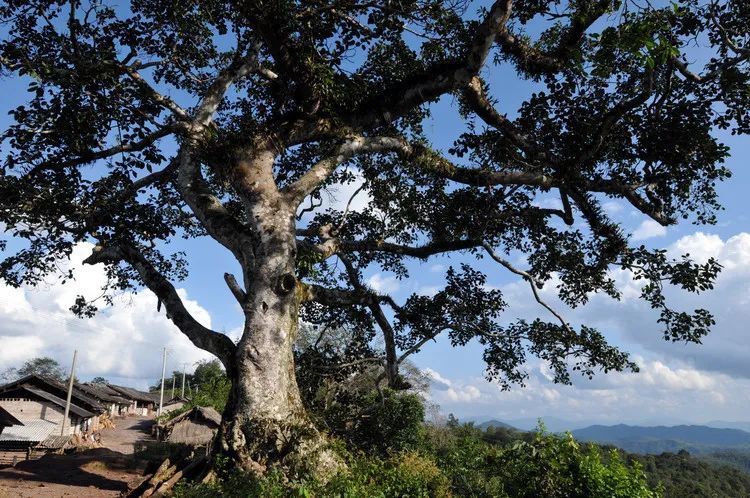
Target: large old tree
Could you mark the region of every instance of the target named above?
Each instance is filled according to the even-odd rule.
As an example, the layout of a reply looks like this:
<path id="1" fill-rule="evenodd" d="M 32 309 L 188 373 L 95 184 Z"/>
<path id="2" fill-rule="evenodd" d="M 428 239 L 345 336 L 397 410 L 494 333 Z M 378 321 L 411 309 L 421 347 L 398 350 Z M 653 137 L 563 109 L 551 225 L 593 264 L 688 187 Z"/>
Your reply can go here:
<path id="1" fill-rule="evenodd" d="M 696 293 L 710 287 L 720 265 L 669 259 L 665 252 L 631 245 L 628 234 L 602 208 L 603 201 L 617 199 L 664 226 L 683 219 L 710 224 L 718 207 L 715 184 L 730 175 L 722 164 L 729 150 L 716 139 L 717 128 L 741 134 L 749 132 L 750 6 L 747 1 L 659 0 L 419 0 L 333 1 L 131 0 L 130 5 L 102 0 L 5 0 L 0 8 L 0 67 L 4 84 L 16 78 L 28 86 L 27 102 L 10 110 L 12 123 L 3 131 L 0 218 L 7 236 L 19 240 L 0 265 L 0 276 L 11 285 L 33 284 L 58 269 L 57 262 L 84 240 L 96 244 L 87 264 L 105 263 L 113 284 L 108 292 L 145 287 L 156 295 L 169 318 L 194 344 L 220 358 L 234 384 L 220 435 L 222 451 L 247 468 L 262 469 L 268 462 L 336 464 L 305 412 L 296 380 L 293 345 L 300 322 L 357 331 L 341 361 L 382 364 L 380 382 L 396 389 L 405 386 L 398 365 L 441 332 L 456 346 L 475 340 L 484 345 L 488 376 L 505 385 L 524 381 L 523 363 L 529 353 L 547 361 L 561 383 L 572 374 L 637 368 L 596 329 L 574 327 L 542 299 L 539 288 L 554 284 L 563 302 L 575 307 L 597 292 L 619 297 L 610 270 L 622 267 L 643 284 L 642 298 L 657 310 L 665 340 L 699 342 L 714 320 L 707 311 L 670 309 L 663 290 L 674 285 Z M 174 286 L 187 272 L 184 238 L 210 237 L 223 246 L 242 271 L 224 278 L 244 312 L 244 331 L 238 343 L 200 324 L 189 314 Z M 400 302 L 367 286 L 362 274 L 379 268 L 407 278 L 409 262 L 451 252 L 460 254 L 445 276 L 445 287 L 431 296 L 415 294 Z M 487 261 L 529 283 L 529 298 L 539 301 L 541 319 L 505 322 L 503 295 L 485 284 Z M 333 185 L 352 184 L 369 205 L 363 210 L 331 208 L 326 198 Z M 438 99 L 454 112 L 453 121 L 429 124 Z M 506 95 L 513 79 L 524 82 L 529 94 L 516 102 Z M 81 296 L 72 307 L 79 314 L 93 314 L 95 307 Z M 510 263 L 519 252 L 528 256 L 524 268 Z M 443 144 L 438 148 L 428 130 L 438 127 Z"/>

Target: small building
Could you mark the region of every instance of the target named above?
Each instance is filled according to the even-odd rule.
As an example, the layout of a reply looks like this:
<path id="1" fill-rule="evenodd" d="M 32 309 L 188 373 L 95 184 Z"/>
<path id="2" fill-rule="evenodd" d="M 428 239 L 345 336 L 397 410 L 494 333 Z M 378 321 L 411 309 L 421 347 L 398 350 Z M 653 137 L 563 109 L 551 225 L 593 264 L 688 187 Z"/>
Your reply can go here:
<path id="1" fill-rule="evenodd" d="M 20 427 L 15 426 L 0 433 L 0 440 L 15 440 L 40 442 L 53 433 L 61 434 L 65 414 L 66 400 L 59 397 L 45 390 L 30 384 L 20 384 L 4 390 L 0 394 L 0 406 L 24 424 Z M 67 436 L 92 430 L 92 420 L 95 414 L 71 402 L 69 409 L 68 418 L 65 422 Z"/>
<path id="2" fill-rule="evenodd" d="M 19 426 L 23 426 L 23 423 L 21 422 L 10 413 L 1 407 L 0 408 L 0 436 L 6 427 Z"/>
<path id="3" fill-rule="evenodd" d="M 165 402 L 164 403 L 162 412 L 167 413 L 179 410 L 189 403 L 189 400 L 183 397 L 175 396 L 175 397 Z"/>
<path id="4" fill-rule="evenodd" d="M 126 409 L 126 415 L 153 416 L 157 402 L 152 394 L 144 392 L 132 388 L 111 384 L 106 386 L 115 391 L 118 395 L 129 402 Z"/>
<path id="5" fill-rule="evenodd" d="M 26 425 L 30 422 L 40 421 L 54 423 L 61 427 L 64 416 L 68 387 L 58 381 L 37 375 L 29 375 L 0 387 L 0 406 Z M 80 432 L 91 432 L 99 430 L 99 415 L 106 412 L 106 408 L 89 396 L 75 388 L 71 392 L 71 401 L 67 424 L 69 434 L 76 434 Z"/>
<path id="6" fill-rule="evenodd" d="M 112 418 L 126 415 L 132 403 L 131 400 L 124 398 L 116 391 L 105 384 L 86 383 L 76 384 L 76 388 L 91 397 L 95 399 L 106 408 L 108 415 Z"/>
<path id="7" fill-rule="evenodd" d="M 171 443 L 179 443 L 197 446 L 207 445 L 212 441 L 221 423 L 222 417 L 216 410 L 210 407 L 195 407 L 187 411 L 158 426 L 157 429 L 157 439 Z"/>

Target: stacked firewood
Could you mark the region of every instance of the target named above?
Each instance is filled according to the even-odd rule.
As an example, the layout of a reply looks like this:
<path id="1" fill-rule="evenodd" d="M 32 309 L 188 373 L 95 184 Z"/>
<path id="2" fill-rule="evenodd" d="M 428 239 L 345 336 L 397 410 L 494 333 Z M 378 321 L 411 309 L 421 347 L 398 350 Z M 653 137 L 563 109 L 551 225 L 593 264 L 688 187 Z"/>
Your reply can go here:
<path id="1" fill-rule="evenodd" d="M 99 422 L 101 430 L 102 429 L 112 429 L 116 428 L 116 427 L 113 421 L 106 412 L 99 417 Z"/>
<path id="2" fill-rule="evenodd" d="M 124 495 L 127 498 L 142 498 L 166 496 L 181 479 L 188 479 L 200 482 L 207 482 L 212 478 L 213 474 L 210 469 L 206 456 L 202 456 L 191 460 L 186 460 L 177 464 L 172 464 L 168 458 L 161 464 L 153 474 L 148 474 L 139 485 Z"/>
<path id="3" fill-rule="evenodd" d="M 100 438 L 97 433 L 85 432 L 81 434 L 76 434 L 71 437 L 69 445 L 76 448 L 97 448 L 102 447 L 100 440 Z"/>

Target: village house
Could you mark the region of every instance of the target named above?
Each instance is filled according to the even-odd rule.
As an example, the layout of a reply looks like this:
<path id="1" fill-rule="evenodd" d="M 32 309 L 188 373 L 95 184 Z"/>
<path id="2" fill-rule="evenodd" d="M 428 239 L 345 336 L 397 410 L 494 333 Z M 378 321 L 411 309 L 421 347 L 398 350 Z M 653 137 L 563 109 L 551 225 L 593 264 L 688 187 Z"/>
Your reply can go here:
<path id="1" fill-rule="evenodd" d="M 30 375 L 0 387 L 0 407 L 22 422 L 23 426 L 6 429 L 0 436 L 1 440 L 41 441 L 51 434 L 61 434 L 65 410 L 67 390 L 64 385 L 54 380 L 35 375 Z M 71 435 L 98 430 L 98 416 L 106 411 L 98 402 L 73 389 L 68 416 L 65 426 L 66 435 Z"/>
<path id="2" fill-rule="evenodd" d="M 195 407 L 157 426 L 156 425 L 157 439 L 171 443 L 178 443 L 196 446 L 208 445 L 213 439 L 221 423 L 222 417 L 216 410 L 210 407 Z"/>
<path id="3" fill-rule="evenodd" d="M 130 402 L 126 409 L 126 414 L 130 415 L 149 416 L 153 416 L 158 400 L 154 395 L 131 388 L 112 384 L 108 384 L 107 387 L 116 392 L 119 396 Z"/>
<path id="4" fill-rule="evenodd" d="M 105 384 L 85 383 L 75 385 L 78 390 L 95 399 L 106 408 L 107 412 L 111 418 L 116 417 L 124 416 L 128 413 L 128 409 L 131 405 L 132 401 L 123 397 L 116 391 Z"/>
<path id="5" fill-rule="evenodd" d="M 164 402 L 162 413 L 167 413 L 178 410 L 182 409 L 185 405 L 189 403 L 189 400 L 183 397 L 175 396 L 169 400 Z"/>

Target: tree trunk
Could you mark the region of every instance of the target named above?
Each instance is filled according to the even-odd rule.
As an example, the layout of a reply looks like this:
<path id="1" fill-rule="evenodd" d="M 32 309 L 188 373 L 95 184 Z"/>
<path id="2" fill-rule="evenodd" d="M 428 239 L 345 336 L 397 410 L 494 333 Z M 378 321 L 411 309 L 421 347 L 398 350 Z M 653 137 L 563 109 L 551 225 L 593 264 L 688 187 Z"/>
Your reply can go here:
<path id="1" fill-rule="evenodd" d="M 264 231 L 253 269 L 247 272 L 250 278 L 246 278 L 247 294 L 243 308 L 245 315 L 244 333 L 237 348 L 232 371 L 227 372 L 232 382 L 232 388 L 219 433 L 220 452 L 231 458 L 244 470 L 263 473 L 270 464 L 279 464 L 290 475 L 309 472 L 325 479 L 339 467 L 339 461 L 327 447 L 325 437 L 317 431 L 308 416 L 302 402 L 295 374 L 293 347 L 298 331 L 299 292 L 295 272 L 296 251 L 292 216 L 286 216 L 280 219 L 277 213 L 276 220 L 265 218 L 268 229 Z"/>

